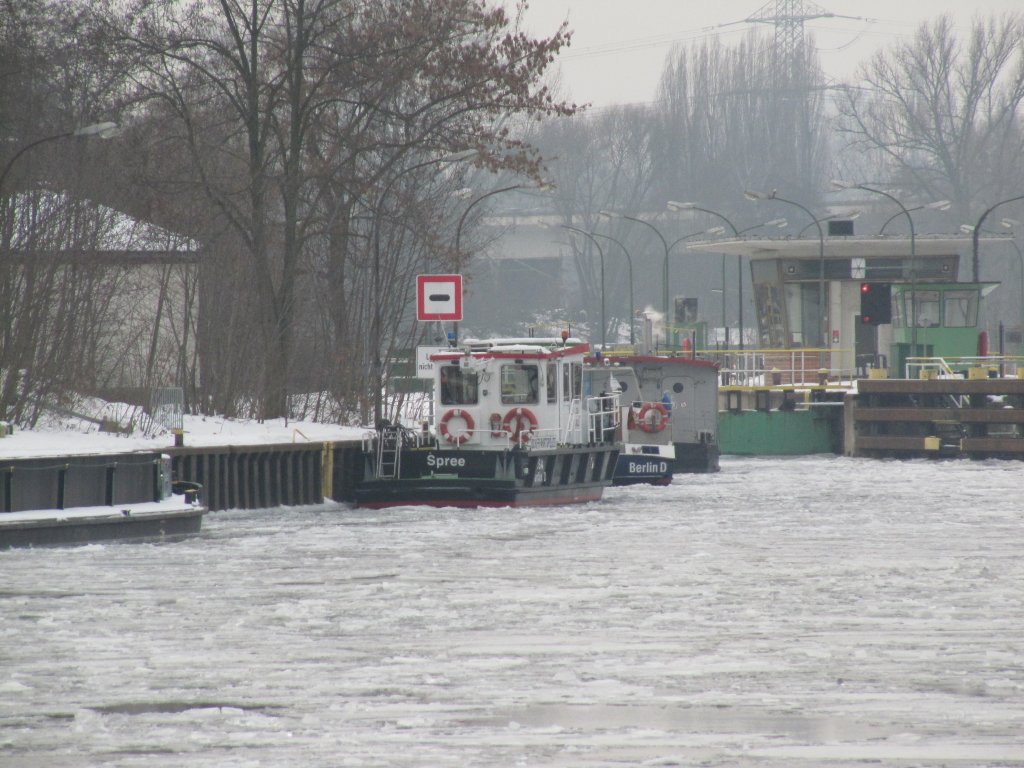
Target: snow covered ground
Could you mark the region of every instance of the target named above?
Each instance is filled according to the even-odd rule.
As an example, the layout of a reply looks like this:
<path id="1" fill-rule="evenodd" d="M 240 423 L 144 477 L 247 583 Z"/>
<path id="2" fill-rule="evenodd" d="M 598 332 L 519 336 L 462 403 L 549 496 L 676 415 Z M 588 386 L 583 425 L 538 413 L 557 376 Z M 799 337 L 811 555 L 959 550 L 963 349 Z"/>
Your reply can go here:
<path id="1" fill-rule="evenodd" d="M 263 422 L 233 420 L 215 416 L 197 416 L 185 415 L 184 420 L 184 441 L 187 446 L 210 446 L 329 441 L 357 439 L 366 431 L 360 428 L 279 419 Z M 0 438 L 0 458 L 32 457 L 73 454 L 111 453 L 141 450 L 160 450 L 174 445 L 174 436 L 166 431 L 153 437 L 100 432 L 95 425 L 82 421 L 78 430 L 61 429 L 15 430 L 13 434 Z"/>
<path id="2" fill-rule="evenodd" d="M 414 508 L 369 512 L 339 506 L 209 514 L 200 536 L 171 544 L 118 543 L 57 550 L 10 550 L 0 555 L 0 764 L 15 766 L 404 766 L 830 766 L 1024 766 L 1024 465 L 998 462 L 885 462 L 819 456 L 787 459 L 723 459 L 720 475 L 677 477 L 669 488 L 611 488 L 601 503 L 564 508 L 484 511 Z"/>

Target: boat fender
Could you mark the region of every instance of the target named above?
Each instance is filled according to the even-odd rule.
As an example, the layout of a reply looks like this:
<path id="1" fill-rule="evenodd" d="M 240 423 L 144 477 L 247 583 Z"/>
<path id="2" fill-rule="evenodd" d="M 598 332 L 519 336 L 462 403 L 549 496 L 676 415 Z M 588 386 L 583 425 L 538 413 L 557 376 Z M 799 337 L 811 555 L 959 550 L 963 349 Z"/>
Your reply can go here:
<path id="1" fill-rule="evenodd" d="M 663 431 L 668 426 L 669 415 L 667 410 L 663 404 L 659 402 L 647 402 L 641 408 L 637 417 L 640 428 L 644 431 L 650 433 L 655 433 Z"/>
<path id="2" fill-rule="evenodd" d="M 489 419 L 489 423 L 491 431 L 491 435 L 494 437 L 501 437 L 504 433 L 504 429 L 502 423 L 502 418 L 500 414 L 495 412 L 490 415 Z"/>
<path id="3" fill-rule="evenodd" d="M 538 425 L 536 417 L 528 408 L 517 407 L 509 410 L 503 421 L 503 427 L 513 441 L 526 443 Z"/>
<path id="4" fill-rule="evenodd" d="M 439 430 L 442 437 L 449 442 L 457 446 L 459 446 L 466 442 L 470 437 L 475 425 L 472 416 L 468 412 L 458 409 L 450 409 L 443 416 L 439 424 Z M 465 431 L 454 433 L 449 430 L 449 421 L 453 418 L 460 418 L 464 421 L 466 426 Z"/>

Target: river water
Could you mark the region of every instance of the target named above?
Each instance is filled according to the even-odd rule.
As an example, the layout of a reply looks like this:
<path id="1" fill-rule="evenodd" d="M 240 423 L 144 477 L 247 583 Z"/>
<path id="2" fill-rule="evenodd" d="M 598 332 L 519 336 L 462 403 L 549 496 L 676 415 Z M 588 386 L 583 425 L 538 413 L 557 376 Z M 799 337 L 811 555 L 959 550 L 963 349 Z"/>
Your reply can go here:
<path id="1" fill-rule="evenodd" d="M 724 458 L 717 476 L 677 476 L 671 486 L 609 489 L 601 503 L 566 508 L 483 511 L 418 508 L 366 512 L 337 506 L 209 514 L 201 536 L 181 541 L 0 552 L 0 766 L 432 766 L 1024 766 L 1024 464 L 996 462 L 888 462 L 819 456 L 784 459 Z"/>

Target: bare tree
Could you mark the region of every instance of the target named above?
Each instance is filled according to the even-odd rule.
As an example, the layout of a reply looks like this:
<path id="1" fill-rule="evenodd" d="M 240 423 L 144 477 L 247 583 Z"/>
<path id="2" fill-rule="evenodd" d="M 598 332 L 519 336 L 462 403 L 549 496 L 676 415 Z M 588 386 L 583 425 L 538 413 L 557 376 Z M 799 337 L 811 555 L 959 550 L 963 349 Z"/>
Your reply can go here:
<path id="1" fill-rule="evenodd" d="M 921 25 L 913 38 L 878 53 L 858 70 L 857 84 L 849 86 L 840 102 L 840 130 L 848 140 L 848 149 L 878 154 L 890 178 L 929 199 L 951 198 L 962 221 L 987 204 L 1021 191 L 1024 180 L 1024 136 L 1019 119 L 1024 96 L 1024 15 L 1017 13 L 986 19 L 976 18 L 966 39 L 959 38 L 949 15 Z"/>
<path id="2" fill-rule="evenodd" d="M 539 77 L 568 37 L 564 28 L 547 40 L 535 40 L 511 27 L 507 15 L 475 0 L 386 0 L 256 0 L 182 5 L 161 0 L 138 0 L 125 16 L 108 16 L 109 29 L 118 29 L 141 97 L 156 100 L 177 125 L 177 140 L 190 157 L 203 190 L 235 233 L 245 258 L 245 273 L 255 293 L 262 379 L 257 396 L 261 416 L 283 414 L 300 309 L 297 288 L 308 263 L 311 240 L 329 238 L 334 246 L 319 251 L 340 262 L 326 265 L 327 278 L 336 282 L 335 302 L 346 308 L 345 281 L 354 273 L 346 263 L 368 246 L 365 223 L 382 209 L 375 198 L 408 163 L 408 156 L 431 157 L 472 146 L 481 148 L 479 162 L 536 173 L 540 161 L 530 149 L 494 124 L 497 117 L 510 112 L 532 115 L 572 112 L 538 85 Z M 335 318 L 336 329 L 352 322 L 348 316 Z"/>
<path id="3" fill-rule="evenodd" d="M 662 77 L 652 146 L 658 177 L 656 183 L 663 199 L 693 199 L 726 211 L 732 211 L 743 188 L 781 188 L 798 199 L 815 202 L 823 190 L 827 161 L 822 75 L 812 52 L 793 63 L 794 71 L 780 79 L 775 64 L 777 53 L 768 39 L 752 33 L 734 48 L 713 40 L 693 48 L 681 47 L 668 56 Z"/>
<path id="4" fill-rule="evenodd" d="M 656 296 L 662 258 L 660 245 L 652 243 L 648 234 L 632 227 L 615 225 L 598 215 L 600 210 L 641 211 L 650 206 L 653 177 L 651 146 L 651 113 L 646 107 L 611 107 L 592 114 L 550 124 L 538 140 L 544 152 L 554 157 L 550 175 L 555 187 L 553 208 L 563 224 L 594 234 L 614 237 L 621 245 L 598 237 L 596 242 L 569 229 L 555 235 L 569 250 L 574 283 L 579 286 L 579 295 L 574 303 L 584 309 L 593 338 L 601 338 L 600 325 L 602 297 L 604 292 L 606 331 L 614 336 L 616 328 L 629 323 L 631 276 L 636 296 Z M 602 251 L 604 263 L 604 286 L 600 283 Z"/>

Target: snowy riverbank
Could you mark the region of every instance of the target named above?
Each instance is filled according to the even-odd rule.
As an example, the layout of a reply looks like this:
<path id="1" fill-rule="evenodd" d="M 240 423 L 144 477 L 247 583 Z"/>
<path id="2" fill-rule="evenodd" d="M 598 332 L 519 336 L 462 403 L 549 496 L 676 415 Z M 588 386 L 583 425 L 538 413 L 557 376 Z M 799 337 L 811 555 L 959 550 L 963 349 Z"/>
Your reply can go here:
<path id="1" fill-rule="evenodd" d="M 223 417 L 186 415 L 184 419 L 184 442 L 186 446 L 211 446 L 277 444 L 297 442 L 323 442 L 359 439 L 365 432 L 364 428 L 279 419 L 262 422 L 227 419 Z M 149 437 L 141 435 L 125 435 L 102 432 L 94 425 L 84 422 L 81 429 L 70 429 L 66 426 L 31 430 L 14 430 L 13 434 L 0 438 L 0 459 L 127 452 L 135 451 L 160 450 L 174 446 L 174 435 L 168 431 Z"/>

